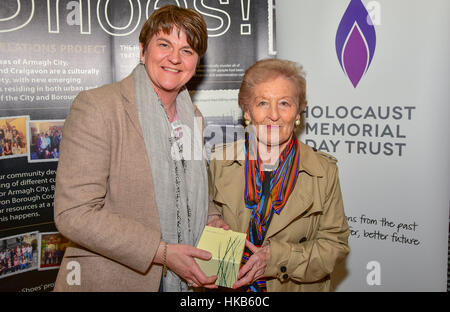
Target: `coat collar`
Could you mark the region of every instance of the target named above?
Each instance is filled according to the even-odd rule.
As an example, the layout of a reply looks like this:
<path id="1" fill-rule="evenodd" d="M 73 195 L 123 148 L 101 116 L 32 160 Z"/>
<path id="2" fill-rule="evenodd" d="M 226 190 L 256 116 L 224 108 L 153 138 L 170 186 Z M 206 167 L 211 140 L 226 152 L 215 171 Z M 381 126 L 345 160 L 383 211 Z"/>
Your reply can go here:
<path id="1" fill-rule="evenodd" d="M 320 163 L 317 159 L 316 151 L 315 151 L 309 146 L 299 141 L 300 153 L 300 161 L 299 172 L 303 171 L 312 176 L 323 177 L 325 173 L 324 168 L 320 164 Z M 245 152 L 244 148 L 245 140 L 239 140 L 232 143 L 226 144 L 223 149 L 223 154 L 229 157 L 224 157 L 225 161 L 223 162 L 223 166 L 229 166 L 235 163 L 237 163 L 242 166 L 245 165 Z"/>

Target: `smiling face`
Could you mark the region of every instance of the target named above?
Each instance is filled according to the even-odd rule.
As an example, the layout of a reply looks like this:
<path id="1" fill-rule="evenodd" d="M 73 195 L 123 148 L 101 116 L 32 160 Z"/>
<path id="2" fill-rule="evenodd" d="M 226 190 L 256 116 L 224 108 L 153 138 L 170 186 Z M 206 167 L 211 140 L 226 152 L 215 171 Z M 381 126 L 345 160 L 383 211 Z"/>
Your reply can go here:
<path id="1" fill-rule="evenodd" d="M 281 152 L 294 133 L 294 126 L 295 120 L 300 119 L 300 114 L 298 102 L 298 95 L 296 87 L 290 80 L 281 76 L 276 78 L 260 83 L 253 88 L 251 97 L 244 115 L 245 119 L 250 120 L 252 124 L 256 127 L 258 141 L 268 146 L 274 147 L 278 146 Z"/>
<path id="2" fill-rule="evenodd" d="M 143 54 L 143 47 L 141 43 L 141 60 L 145 67 L 154 88 L 161 100 L 168 96 L 176 96 L 181 88 L 191 79 L 195 72 L 196 66 L 198 62 L 198 55 L 188 43 L 185 32 L 176 28 L 172 28 L 171 34 L 167 34 L 161 31 L 153 36 Z"/>

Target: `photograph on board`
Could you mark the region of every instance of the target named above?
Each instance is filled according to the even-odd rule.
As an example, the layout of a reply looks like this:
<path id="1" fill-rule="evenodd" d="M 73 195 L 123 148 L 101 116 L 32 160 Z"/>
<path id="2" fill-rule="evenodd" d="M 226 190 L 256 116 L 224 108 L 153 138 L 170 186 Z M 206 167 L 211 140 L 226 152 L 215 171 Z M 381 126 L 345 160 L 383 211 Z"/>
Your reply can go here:
<path id="1" fill-rule="evenodd" d="M 0 160 L 3 159 L 10 158 L 27 156 L 28 152 L 27 141 L 27 122 L 29 118 L 28 116 L 17 116 L 13 117 L 0 117 Z"/>
<path id="2" fill-rule="evenodd" d="M 37 269 L 38 267 L 38 232 L 36 231 L 3 238 L 0 238 L 0 279 L 13 275 Z"/>
<path id="3" fill-rule="evenodd" d="M 59 161 L 59 154 L 60 144 L 62 137 L 62 131 L 64 123 L 64 120 L 34 120 L 28 122 L 29 127 L 30 138 L 28 142 L 28 149 L 30 152 L 28 156 L 28 162 L 36 162 Z"/>
<path id="4" fill-rule="evenodd" d="M 68 239 L 63 236 L 58 232 L 49 232 L 45 233 L 40 233 L 39 248 L 39 264 L 38 271 L 44 270 L 55 269 L 59 268 L 65 251 L 70 242 Z"/>

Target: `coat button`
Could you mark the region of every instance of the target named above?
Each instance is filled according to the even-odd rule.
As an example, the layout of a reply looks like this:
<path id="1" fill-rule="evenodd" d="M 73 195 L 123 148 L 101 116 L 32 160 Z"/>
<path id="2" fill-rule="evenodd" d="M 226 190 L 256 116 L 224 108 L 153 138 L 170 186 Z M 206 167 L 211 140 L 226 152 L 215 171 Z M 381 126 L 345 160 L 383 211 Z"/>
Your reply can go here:
<path id="1" fill-rule="evenodd" d="M 288 279 L 289 275 L 288 277 L 288 274 L 284 274 L 282 277 L 284 278 L 282 279 Z"/>
<path id="2" fill-rule="evenodd" d="M 285 271 L 287 270 L 285 266 L 282 266 L 280 269 L 281 272 L 283 273 L 287 272 Z"/>
<path id="3" fill-rule="evenodd" d="M 302 237 L 299 241 L 299 243 L 302 243 L 306 241 L 306 237 Z"/>

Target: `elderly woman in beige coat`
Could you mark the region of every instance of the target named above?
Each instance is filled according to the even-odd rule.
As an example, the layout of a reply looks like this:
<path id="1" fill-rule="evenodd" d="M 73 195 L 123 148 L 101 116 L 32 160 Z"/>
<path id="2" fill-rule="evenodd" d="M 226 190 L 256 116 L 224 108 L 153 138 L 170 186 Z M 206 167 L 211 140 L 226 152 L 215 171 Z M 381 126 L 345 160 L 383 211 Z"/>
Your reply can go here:
<path id="1" fill-rule="evenodd" d="M 247 126 L 246 139 L 216 148 L 212 155 L 210 163 L 210 196 L 219 211 L 209 217 L 209 225 L 246 233 L 247 239 L 238 280 L 232 288 L 257 292 L 272 291 L 330 291 L 330 276 L 337 262 L 345 258 L 349 250 L 348 244 L 349 228 L 346 221 L 335 158 L 312 148 L 298 141 L 294 129 L 300 125 L 300 114 L 306 108 L 305 81 L 301 68 L 292 62 L 274 59 L 258 61 L 246 71 L 239 94 L 239 104 L 243 111 Z"/>

